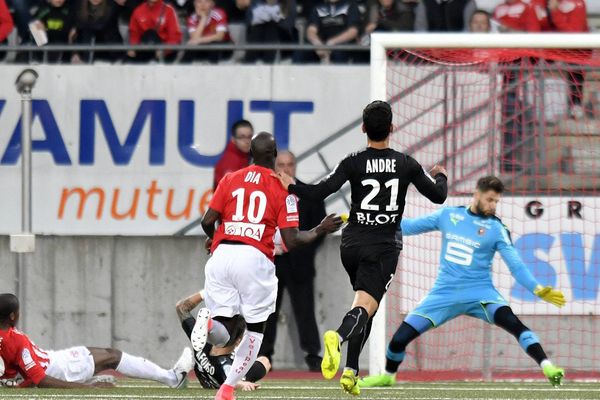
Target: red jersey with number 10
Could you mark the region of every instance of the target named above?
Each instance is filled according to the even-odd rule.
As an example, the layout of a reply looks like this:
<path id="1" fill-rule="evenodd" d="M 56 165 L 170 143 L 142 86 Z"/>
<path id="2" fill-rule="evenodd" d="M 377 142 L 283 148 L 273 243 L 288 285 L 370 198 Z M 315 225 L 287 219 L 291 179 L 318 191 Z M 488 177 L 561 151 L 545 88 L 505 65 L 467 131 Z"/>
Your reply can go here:
<path id="1" fill-rule="evenodd" d="M 24 387 L 33 384 L 37 384 L 44 379 L 49 362 L 49 358 L 47 353 L 39 348 L 23 333 L 12 327 L 6 330 L 0 329 L 0 386 L 17 386 Z"/>
<path id="2" fill-rule="evenodd" d="M 269 259 L 273 260 L 274 246 L 273 237 L 277 226 L 281 229 L 298 227 L 298 209 L 296 197 L 285 190 L 277 178 L 271 176 L 273 170 L 260 166 L 253 165 L 228 174 L 220 181 L 211 201 L 209 207 L 221 214 L 221 222 L 216 231 L 213 239 L 212 252 L 224 240 L 228 240 L 240 242 L 253 246 L 265 254 Z"/>

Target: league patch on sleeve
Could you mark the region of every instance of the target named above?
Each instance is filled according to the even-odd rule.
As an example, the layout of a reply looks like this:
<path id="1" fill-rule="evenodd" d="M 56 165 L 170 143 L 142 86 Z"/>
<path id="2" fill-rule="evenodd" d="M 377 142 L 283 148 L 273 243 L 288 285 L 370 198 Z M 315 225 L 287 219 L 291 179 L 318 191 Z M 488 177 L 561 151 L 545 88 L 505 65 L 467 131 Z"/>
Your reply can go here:
<path id="1" fill-rule="evenodd" d="M 29 370 L 31 368 L 35 365 L 35 363 L 28 349 L 24 348 L 22 351 L 21 357 L 25 366 L 25 370 Z"/>
<path id="2" fill-rule="evenodd" d="M 296 213 L 298 212 L 297 201 L 295 196 L 290 194 L 286 198 L 286 209 L 287 213 Z"/>

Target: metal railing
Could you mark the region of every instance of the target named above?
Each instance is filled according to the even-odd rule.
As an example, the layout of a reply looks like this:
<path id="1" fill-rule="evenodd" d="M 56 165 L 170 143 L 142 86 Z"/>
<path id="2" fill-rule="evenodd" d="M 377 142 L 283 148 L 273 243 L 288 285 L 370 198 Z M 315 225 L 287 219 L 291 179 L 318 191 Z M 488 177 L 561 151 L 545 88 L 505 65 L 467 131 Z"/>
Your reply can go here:
<path id="1" fill-rule="evenodd" d="M 36 46 L 32 45 L 10 45 L 0 46 L 0 52 L 23 54 L 40 54 L 44 57 L 41 62 L 46 62 L 45 54 L 66 52 L 75 53 L 80 52 L 103 53 L 121 53 L 125 55 L 128 51 L 145 52 L 157 51 L 163 53 L 167 51 L 186 53 L 184 52 L 202 53 L 221 52 L 225 51 L 238 52 L 261 51 L 277 52 L 276 60 L 281 60 L 281 52 L 308 52 L 320 50 L 341 51 L 369 54 L 369 46 L 354 44 L 329 45 L 291 44 L 279 43 L 281 44 L 213 44 L 201 45 L 179 44 L 141 44 L 137 45 L 125 44 L 75 44 Z M 31 59 L 30 61 L 38 62 L 40 61 Z M 179 62 L 178 58 L 175 63 Z"/>

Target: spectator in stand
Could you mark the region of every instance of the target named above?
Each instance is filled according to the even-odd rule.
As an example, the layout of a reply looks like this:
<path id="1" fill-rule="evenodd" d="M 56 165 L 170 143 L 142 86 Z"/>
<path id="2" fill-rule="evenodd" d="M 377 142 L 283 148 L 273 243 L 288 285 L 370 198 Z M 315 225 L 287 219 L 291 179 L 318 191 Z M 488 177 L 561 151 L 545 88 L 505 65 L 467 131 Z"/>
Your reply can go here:
<path id="1" fill-rule="evenodd" d="M 521 145 L 525 128 L 525 120 L 534 120 L 526 114 L 526 100 L 524 96 L 525 91 L 523 75 L 530 66 L 529 57 L 504 64 L 503 69 L 502 127 L 503 131 L 502 142 L 501 171 L 505 173 L 511 173 L 521 170 Z M 520 0 L 506 0 L 494 9 L 493 17 L 502 32 L 540 32 L 542 28 L 541 22 L 536 15 L 533 4 Z"/>
<path id="2" fill-rule="evenodd" d="M 499 5 L 494 9 L 493 18 L 499 25 L 501 31 L 511 31 L 540 32 L 542 28 L 540 20 L 536 16 L 535 10 L 533 5 L 522 0 L 505 0 L 505 2 Z"/>
<path id="3" fill-rule="evenodd" d="M 226 174 L 247 167 L 250 163 L 250 145 L 254 132 L 252 124 L 248 121 L 243 119 L 234 123 L 231 130 L 232 138 L 225 149 L 221 157 L 215 166 L 214 172 L 213 189 L 216 189 L 219 182 Z"/>
<path id="4" fill-rule="evenodd" d="M 471 16 L 476 9 L 476 5 L 474 0 L 422 0 L 418 5 L 416 9 L 415 22 L 415 30 L 422 32 L 428 31 L 431 32 L 459 32 L 466 31 L 468 27 L 468 22 Z"/>
<path id="5" fill-rule="evenodd" d="M 549 24 L 547 5 L 547 0 L 520 0 L 524 3 L 532 7 L 536 18 L 539 24 L 541 32 L 547 32 L 552 30 Z"/>
<path id="6" fill-rule="evenodd" d="M 33 19 L 31 12 L 32 5 L 41 5 L 45 2 L 41 0 L 8 0 L 6 3 L 13 11 L 14 20 L 20 40 L 21 45 L 31 43 L 31 37 L 28 23 L 29 24 Z"/>
<path id="7" fill-rule="evenodd" d="M 359 42 L 365 46 L 369 46 L 371 33 L 375 32 L 414 31 L 414 25 L 415 9 L 418 3 L 413 0 L 368 0 L 366 12 L 366 22 L 363 34 Z M 355 62 L 369 63 L 370 59 L 370 52 L 357 52 L 354 58 Z"/>
<path id="8" fill-rule="evenodd" d="M 469 22 L 469 32 L 474 33 L 491 33 L 491 18 L 490 14 L 486 11 L 482 10 L 476 10 L 471 16 Z"/>
<path id="9" fill-rule="evenodd" d="M 194 0 L 194 12 L 189 15 L 187 19 L 187 28 L 189 35 L 188 44 L 201 46 L 211 44 L 228 44 L 232 42 L 228 31 L 228 20 L 225 11 L 219 8 L 216 8 L 213 0 Z M 187 51 L 182 62 L 190 62 L 194 60 L 208 61 L 214 63 L 231 56 L 231 51 L 215 51 L 201 52 Z"/>
<path id="10" fill-rule="evenodd" d="M 66 4 L 65 0 L 48 0 L 47 4 L 40 7 L 36 13 L 35 22 L 38 28 L 45 30 L 48 38 L 48 44 L 53 45 L 63 45 L 72 43 L 75 34 L 74 23 L 74 16 L 71 7 Z M 48 52 L 47 57 L 47 62 L 69 62 L 71 57 L 70 52 L 58 51 L 60 52 Z M 41 53 L 37 53 L 36 58 L 40 59 L 42 57 Z"/>
<path id="11" fill-rule="evenodd" d="M 130 43 L 134 45 L 141 44 L 180 44 L 182 37 L 177 15 L 173 6 L 166 4 L 164 0 L 147 0 L 135 9 L 132 15 L 129 25 Z M 150 52 L 137 52 L 131 49 L 127 54 L 131 61 L 138 62 L 157 60 L 173 61 L 177 57 L 177 52 L 172 50 L 166 50 L 163 58 L 160 51 Z"/>
<path id="12" fill-rule="evenodd" d="M 588 32 L 587 14 L 585 0 L 547 0 L 547 9 L 549 13 L 548 21 L 551 29 L 555 32 Z M 583 97 L 584 73 L 581 69 L 573 68 L 566 71 L 569 84 L 569 117 L 576 119 L 584 118 L 585 114 L 582 104 Z M 585 54 L 591 53 L 586 50 L 581 50 Z"/>
<path id="13" fill-rule="evenodd" d="M 132 15 L 135 9 L 146 0 L 114 0 L 119 7 L 119 15 L 121 22 L 126 23 L 128 26 Z"/>
<path id="14" fill-rule="evenodd" d="M 302 18 L 307 21 L 313 9 L 319 2 L 320 1 L 314 0 L 297 0 L 298 9 L 298 13 L 297 17 Z"/>
<path id="15" fill-rule="evenodd" d="M 0 0 L 0 45 L 7 44 L 7 38 L 13 30 L 14 26 L 12 18 L 10 14 L 7 6 L 4 0 Z M 0 52 L 0 62 L 4 59 L 6 54 L 5 52 Z"/>
<path id="16" fill-rule="evenodd" d="M 289 43 L 293 42 L 295 38 L 296 0 L 245 0 L 250 4 L 246 16 L 246 20 L 247 34 L 246 39 L 248 43 L 262 43 L 266 44 Z M 246 51 L 245 62 L 252 63 L 261 58 L 265 62 L 270 63 L 274 62 L 277 51 Z"/>
<path id="17" fill-rule="evenodd" d="M 469 18 L 468 31 L 470 33 L 488 33 L 492 32 L 491 15 L 486 11 L 479 9 L 472 13 L 470 20 Z M 473 59 L 488 60 L 493 52 L 493 49 L 472 49 Z"/>
<path id="18" fill-rule="evenodd" d="M 405 31 L 414 31 L 416 1 L 407 0 L 370 0 L 368 4 L 367 13 L 367 23 L 365 27 L 365 35 L 369 35 L 375 31 L 382 32 Z"/>
<path id="19" fill-rule="evenodd" d="M 309 42 L 314 45 L 328 45 L 351 44 L 356 42 L 361 24 L 361 17 L 357 4 L 352 0 L 326 0 L 314 8 L 309 18 L 306 33 L 306 37 Z M 315 52 L 301 52 L 299 51 L 294 54 L 294 61 L 298 63 L 315 62 L 330 63 L 328 62 L 341 63 L 347 62 L 351 59 L 352 53 L 347 51 L 332 50 L 318 50 Z"/>
<path id="20" fill-rule="evenodd" d="M 553 30 L 559 32 L 588 32 L 587 14 L 586 5 L 584 0 L 547 0 L 547 7 L 550 13 L 550 25 Z"/>
<path id="21" fill-rule="evenodd" d="M 246 19 L 246 13 L 250 3 L 248 0 L 216 0 L 216 7 L 223 9 L 227 15 L 230 23 L 244 23 Z"/>
<path id="22" fill-rule="evenodd" d="M 295 319 L 301 348 L 305 353 L 305 361 L 310 371 L 320 371 L 322 359 L 319 354 L 321 350 L 320 338 L 315 315 L 314 290 L 315 266 L 315 258 L 316 252 L 323 240 L 322 238 L 305 246 L 287 252 L 278 231 L 275 238 L 275 270 L 278 281 L 276 309 L 268 318 L 259 355 L 267 357 L 270 364 L 274 351 L 275 341 L 277 333 L 277 324 L 284 292 L 287 289 L 290 298 Z M 309 230 L 318 225 L 326 216 L 325 206 L 323 200 L 314 201 L 302 198 L 298 201 L 299 229 Z M 297 185 L 306 185 L 296 178 L 296 159 L 293 153 L 286 151 L 280 151 L 276 157 L 275 172 L 284 172 L 295 180 Z"/>
<path id="23" fill-rule="evenodd" d="M 79 4 L 75 12 L 76 21 L 75 24 L 76 29 L 75 40 L 76 44 L 123 44 L 123 39 L 118 28 L 118 4 L 113 0 L 80 0 Z M 116 52 L 82 52 L 73 54 L 71 61 L 73 63 L 91 62 L 95 60 L 116 61 L 121 55 Z"/>

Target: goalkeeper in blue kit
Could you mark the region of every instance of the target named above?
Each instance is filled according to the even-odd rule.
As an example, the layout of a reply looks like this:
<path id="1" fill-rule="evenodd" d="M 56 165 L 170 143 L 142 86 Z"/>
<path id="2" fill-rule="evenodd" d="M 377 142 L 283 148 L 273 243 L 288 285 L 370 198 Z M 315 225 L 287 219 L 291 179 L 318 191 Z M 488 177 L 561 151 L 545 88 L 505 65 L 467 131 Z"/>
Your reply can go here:
<path id="1" fill-rule="evenodd" d="M 368 376 L 358 381 L 360 387 L 387 386 L 394 384 L 396 371 L 404 358 L 407 345 L 430 328 L 437 327 L 461 315 L 468 315 L 499 326 L 514 336 L 524 351 L 541 366 L 543 373 L 553 386 L 560 385 L 565 371 L 554 365 L 547 357 L 536 334 L 524 325 L 492 283 L 491 270 L 494 254 L 499 252 L 517 282 L 542 299 L 558 307 L 564 306 L 566 302 L 563 293 L 549 286 L 544 287 L 538 283 L 521 259 L 512 244 L 508 230 L 495 215 L 496 207 L 504 190 L 504 184 L 494 176 L 479 178 L 471 205 L 464 207 L 445 207 L 427 216 L 411 219 L 402 218 L 401 229 L 404 236 L 439 230 L 442 234 L 442 247 L 439 274 L 431 291 L 404 320 L 392 338 L 386 352 L 386 372 L 381 375 Z"/>

